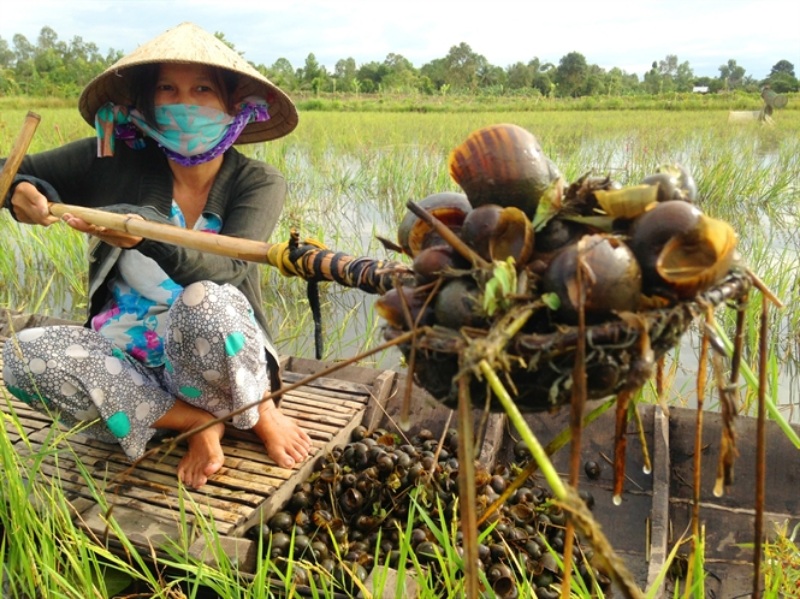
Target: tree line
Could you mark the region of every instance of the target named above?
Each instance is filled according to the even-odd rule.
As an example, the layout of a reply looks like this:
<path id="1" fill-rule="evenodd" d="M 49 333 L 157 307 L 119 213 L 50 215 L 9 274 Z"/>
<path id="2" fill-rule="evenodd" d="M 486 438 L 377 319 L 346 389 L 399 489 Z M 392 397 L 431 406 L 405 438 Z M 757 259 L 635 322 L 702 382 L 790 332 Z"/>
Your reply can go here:
<path id="1" fill-rule="evenodd" d="M 288 92 L 363 94 L 391 93 L 440 95 L 455 94 L 562 97 L 648 95 L 689 92 L 701 89 L 710 93 L 740 90 L 756 92 L 767 84 L 778 93 L 800 91 L 800 83 L 795 74 L 794 65 L 787 60 L 779 60 L 764 79 L 757 79 L 750 75 L 733 58 L 719 66 L 719 77 L 696 77 L 688 61 L 680 62 L 677 55 L 668 55 L 662 60 L 654 60 L 651 68 L 642 78 L 615 67 L 607 70 L 591 63 L 580 52 L 571 52 L 563 56 L 557 65 L 535 57 L 527 62 L 520 61 L 505 67 L 490 64 L 487 59 L 463 42 L 450 49 L 446 56 L 432 60 L 418 68 L 400 54 L 390 53 L 383 62 L 373 61 L 358 65 L 352 57 L 340 59 L 331 72 L 319 63 L 313 53 L 309 53 L 303 65 L 296 69 L 287 58 L 280 58 L 269 66 L 251 63 L 258 70 Z M 70 97 L 78 95 L 86 84 L 124 54 L 111 48 L 103 54 L 95 44 L 76 36 L 69 42 L 62 41 L 51 27 L 42 27 L 35 44 L 20 34 L 15 34 L 10 42 L 0 37 L 0 95 L 17 95 Z M 217 33 L 218 38 L 236 50 L 223 34 Z"/>

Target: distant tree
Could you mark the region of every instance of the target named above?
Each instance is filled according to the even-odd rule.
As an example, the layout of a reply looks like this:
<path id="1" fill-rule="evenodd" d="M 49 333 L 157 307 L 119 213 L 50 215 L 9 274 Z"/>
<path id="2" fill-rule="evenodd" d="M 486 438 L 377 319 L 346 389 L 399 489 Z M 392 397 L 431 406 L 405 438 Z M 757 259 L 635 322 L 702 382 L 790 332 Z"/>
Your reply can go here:
<path id="1" fill-rule="evenodd" d="M 322 82 L 328 78 L 324 66 L 320 65 L 313 53 L 309 53 L 302 68 L 298 71 L 298 78 L 302 88 L 311 88 L 318 92 L 322 89 Z"/>
<path id="2" fill-rule="evenodd" d="M 643 86 L 646 92 L 650 94 L 658 94 L 662 92 L 663 86 L 663 80 L 658 68 L 658 64 L 655 60 L 651 66 L 651 68 L 644 76 Z"/>
<path id="3" fill-rule="evenodd" d="M 606 91 L 606 74 L 604 70 L 597 65 L 590 65 L 587 69 L 587 73 L 584 85 L 581 91 L 580 95 L 592 96 L 604 94 Z"/>
<path id="4" fill-rule="evenodd" d="M 385 69 L 385 73 L 383 77 L 383 86 L 385 90 L 405 91 L 409 92 L 417 89 L 418 85 L 418 74 L 412 63 L 402 55 L 394 53 L 389 53 L 383 63 Z"/>
<path id="5" fill-rule="evenodd" d="M 7 41 L 0 37 L 0 68 L 10 68 L 13 66 L 14 58 L 14 53 L 11 49 Z"/>
<path id="6" fill-rule="evenodd" d="M 505 70 L 501 67 L 486 62 L 478 68 L 477 74 L 478 84 L 479 88 L 499 90 L 504 89 L 507 83 L 507 78 Z"/>
<path id="7" fill-rule="evenodd" d="M 267 77 L 274 83 L 279 86 L 288 90 L 293 90 L 297 89 L 297 79 L 295 71 L 290 61 L 284 57 L 279 57 L 266 71 Z"/>
<path id="8" fill-rule="evenodd" d="M 786 60 L 781 60 L 773 66 L 768 77 L 760 85 L 768 84 L 776 93 L 783 93 L 800 91 L 800 82 L 795 76 L 794 65 L 790 62 Z"/>
<path id="9" fill-rule="evenodd" d="M 15 34 L 13 37 L 13 42 L 16 63 L 32 60 L 34 55 L 35 49 L 25 36 L 20 34 Z"/>
<path id="10" fill-rule="evenodd" d="M 0 94 L 7 95 L 18 93 L 19 89 L 15 77 L 13 69 L 14 63 L 14 53 L 11 49 L 7 41 L 0 37 Z"/>
<path id="11" fill-rule="evenodd" d="M 375 61 L 363 64 L 357 71 L 357 77 L 361 85 L 361 89 L 366 93 L 372 93 L 378 91 L 381 87 L 383 80 L 387 73 L 386 65 Z"/>
<path id="12" fill-rule="evenodd" d="M 691 92 L 693 87 L 694 73 L 688 61 L 684 61 L 678 65 L 675 75 L 675 87 L 677 92 Z"/>
<path id="13" fill-rule="evenodd" d="M 644 84 L 647 92 L 653 94 L 691 91 L 694 83 L 694 74 L 688 62 L 679 62 L 677 55 L 669 54 L 662 60 L 653 62 L 650 70 L 645 75 Z"/>
<path id="14" fill-rule="evenodd" d="M 563 97 L 577 97 L 582 91 L 585 86 L 589 70 L 585 57 L 580 53 L 576 52 L 572 52 L 562 57 L 556 70 L 554 79 L 557 95 Z"/>
<path id="15" fill-rule="evenodd" d="M 794 65 L 787 60 L 780 60 L 771 68 L 770 76 L 773 75 L 783 73 L 787 74 L 793 77 L 795 77 Z"/>
<path id="16" fill-rule="evenodd" d="M 337 91 L 351 91 L 353 88 L 353 82 L 357 80 L 357 66 L 354 58 L 349 57 L 346 59 L 341 59 L 336 63 L 332 77 L 336 84 Z"/>
<path id="17" fill-rule="evenodd" d="M 430 83 L 430 88 L 432 92 L 440 90 L 447 82 L 447 71 L 448 67 L 444 58 L 439 58 L 423 65 L 420 69 L 420 76 L 426 78 Z"/>
<path id="18" fill-rule="evenodd" d="M 554 79 L 556 71 L 555 65 L 551 63 L 541 63 L 537 57 L 529 62 L 529 67 L 533 68 L 533 77 L 532 86 L 544 96 L 549 96 L 553 93 L 555 86 Z"/>
<path id="19" fill-rule="evenodd" d="M 533 69 L 528 65 L 522 62 L 517 62 L 506 68 L 507 82 L 509 89 L 523 89 L 532 87 L 533 83 L 534 73 Z"/>
<path id="20" fill-rule="evenodd" d="M 693 85 L 696 86 L 708 87 L 710 88 L 714 80 L 714 79 L 708 76 L 703 76 L 699 77 L 696 77 L 693 82 Z"/>
<path id="21" fill-rule="evenodd" d="M 457 46 L 453 46 L 444 59 L 445 73 L 445 81 L 454 89 L 473 90 L 477 87 L 478 79 L 477 75 L 480 68 L 484 67 L 487 63 L 485 57 L 474 52 L 468 44 L 462 42 Z"/>
<path id="22" fill-rule="evenodd" d="M 538 57 L 535 57 L 526 63 L 518 62 L 511 65 L 506 68 L 506 78 L 509 89 L 522 89 L 531 88 L 538 91 L 541 95 L 549 95 L 553 88 L 554 84 L 552 80 L 552 76 L 555 72 L 555 66 L 551 63 L 542 63 Z"/>
<path id="23" fill-rule="evenodd" d="M 609 95 L 630 95 L 636 93 L 640 88 L 640 83 L 637 75 L 627 73 L 618 67 L 614 67 L 607 72 L 605 76 L 605 81 L 606 93 Z"/>
<path id="24" fill-rule="evenodd" d="M 743 87 L 745 75 L 745 69 L 737 64 L 736 60 L 730 58 L 727 63 L 719 67 L 720 75 L 720 79 L 723 84 L 723 89 L 732 90 Z"/>

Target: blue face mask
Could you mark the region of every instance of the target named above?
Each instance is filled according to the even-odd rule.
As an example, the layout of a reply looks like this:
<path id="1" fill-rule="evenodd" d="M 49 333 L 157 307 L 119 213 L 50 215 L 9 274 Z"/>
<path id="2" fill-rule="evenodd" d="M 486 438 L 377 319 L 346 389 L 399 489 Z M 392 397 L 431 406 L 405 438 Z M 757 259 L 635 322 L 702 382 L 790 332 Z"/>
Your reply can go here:
<path id="1" fill-rule="evenodd" d="M 212 108 L 190 105 L 162 105 L 155 108 L 157 128 L 152 127 L 136 109 L 129 109 L 109 103 L 101 107 L 96 114 L 95 121 L 98 138 L 98 156 L 112 156 L 114 152 L 114 138 L 122 139 L 131 147 L 137 149 L 144 146 L 141 134 L 152 138 L 159 144 L 170 159 L 185 166 L 191 166 L 209 161 L 225 152 L 235 141 L 248 123 L 269 121 L 268 105 L 262 98 L 248 97 L 242 102 L 238 113 L 234 116 Z"/>
<path id="2" fill-rule="evenodd" d="M 146 134 L 155 140 L 163 147 L 183 157 L 190 157 L 205 153 L 217 146 L 226 136 L 234 117 L 216 109 L 195 105 L 175 104 L 155 106 L 155 116 L 158 129 L 151 127 L 135 109 L 130 112 L 131 121 Z"/>

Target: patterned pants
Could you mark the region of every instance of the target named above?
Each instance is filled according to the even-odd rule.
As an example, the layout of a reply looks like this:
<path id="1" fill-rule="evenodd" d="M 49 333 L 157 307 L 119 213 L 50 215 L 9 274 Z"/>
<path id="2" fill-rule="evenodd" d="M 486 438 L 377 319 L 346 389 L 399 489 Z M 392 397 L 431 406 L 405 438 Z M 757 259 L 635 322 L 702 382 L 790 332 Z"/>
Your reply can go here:
<path id="1" fill-rule="evenodd" d="M 136 459 L 142 455 L 148 442 L 157 431 L 152 427 L 173 405 L 177 397 L 218 417 L 261 399 L 270 388 L 265 342 L 246 299 L 234 286 L 202 281 L 188 286 L 170 307 L 165 342 L 165 365 L 158 368 L 147 367 L 114 345 L 99 333 L 81 326 L 52 326 L 24 330 L 4 344 L 4 381 L 13 395 L 37 409 L 50 413 L 68 427 L 78 424 L 88 425 L 83 432 L 104 441 L 119 443 L 129 458 Z M 254 407 L 232 418 L 233 426 L 244 429 L 252 428 L 259 419 L 258 407 Z"/>

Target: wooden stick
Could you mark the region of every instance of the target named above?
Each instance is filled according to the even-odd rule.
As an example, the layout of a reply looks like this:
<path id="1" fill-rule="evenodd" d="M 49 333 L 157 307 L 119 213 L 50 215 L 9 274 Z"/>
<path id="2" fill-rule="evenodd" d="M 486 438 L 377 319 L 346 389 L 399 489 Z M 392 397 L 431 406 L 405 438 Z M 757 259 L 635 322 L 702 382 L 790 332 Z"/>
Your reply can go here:
<path id="1" fill-rule="evenodd" d="M 274 244 L 247 239 L 221 235 L 212 235 L 200 231 L 185 229 L 172 225 L 144 220 L 126 215 L 74 205 L 52 203 L 48 205 L 52 216 L 61 217 L 65 214 L 71 214 L 93 225 L 106 228 L 157 241 L 169 243 L 188 248 L 259 263 L 269 263 L 267 253 Z"/>
<path id="2" fill-rule="evenodd" d="M 0 173 L 0 202 L 4 201 L 5 197 L 8 193 L 19 168 L 41 119 L 39 115 L 29 111 L 26 116 L 21 130 L 16 139 Z"/>

